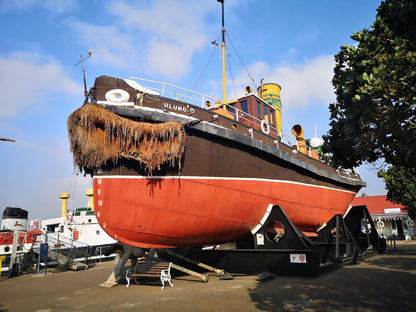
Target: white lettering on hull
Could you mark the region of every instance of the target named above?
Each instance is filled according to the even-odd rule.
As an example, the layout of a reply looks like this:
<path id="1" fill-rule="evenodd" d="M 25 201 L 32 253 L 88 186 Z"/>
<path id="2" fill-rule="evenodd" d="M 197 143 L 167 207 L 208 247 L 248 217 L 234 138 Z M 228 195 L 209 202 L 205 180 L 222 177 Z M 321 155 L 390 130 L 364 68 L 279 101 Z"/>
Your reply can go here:
<path id="1" fill-rule="evenodd" d="M 195 111 L 194 109 L 189 107 L 189 105 L 185 106 L 177 105 L 178 104 L 173 104 L 166 102 L 164 102 L 164 108 L 175 111 L 179 112 L 188 113 L 192 114 L 196 112 Z"/>

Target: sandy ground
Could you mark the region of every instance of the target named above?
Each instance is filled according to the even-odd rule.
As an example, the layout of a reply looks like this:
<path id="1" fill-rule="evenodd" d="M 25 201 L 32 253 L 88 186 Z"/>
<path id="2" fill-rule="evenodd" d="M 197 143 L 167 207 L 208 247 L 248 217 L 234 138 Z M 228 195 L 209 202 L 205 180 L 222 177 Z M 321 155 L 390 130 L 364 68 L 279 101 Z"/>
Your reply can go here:
<path id="1" fill-rule="evenodd" d="M 173 279 L 174 288 L 166 287 L 162 292 L 159 281 L 138 285 L 134 284 L 127 289 L 124 283 L 112 288 L 103 288 L 98 285 L 107 280 L 114 266 L 113 262 L 101 263 L 84 271 L 55 273 L 45 275 L 27 274 L 8 279 L 3 277 L 0 283 L 0 311 L 34 311 L 38 312 L 61 311 L 193 311 L 326 311 L 416 311 L 416 244 L 406 245 L 407 252 L 397 252 L 374 256 L 363 261 L 356 265 L 351 265 L 325 273 L 313 278 L 276 277 L 270 280 L 261 282 L 256 280 L 256 276 L 238 275 L 232 280 L 220 280 L 214 275 L 210 276 L 210 280 L 207 284 L 189 276 L 178 276 Z"/>

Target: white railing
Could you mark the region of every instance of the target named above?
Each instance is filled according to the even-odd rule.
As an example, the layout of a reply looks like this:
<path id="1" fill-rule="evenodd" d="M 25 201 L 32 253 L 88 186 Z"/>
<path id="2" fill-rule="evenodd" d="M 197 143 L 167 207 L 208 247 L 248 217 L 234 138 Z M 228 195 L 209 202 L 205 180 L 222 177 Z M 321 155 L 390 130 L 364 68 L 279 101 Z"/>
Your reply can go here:
<path id="1" fill-rule="evenodd" d="M 172 98 L 179 101 L 185 101 L 191 104 L 204 108 L 207 101 L 214 103 L 219 100 L 201 93 L 180 87 L 170 84 L 163 82 L 156 81 L 142 78 L 134 77 L 130 77 L 131 80 L 135 80 L 147 83 L 144 88 L 157 92 L 162 96 Z"/>
<path id="2" fill-rule="evenodd" d="M 223 109 L 224 106 L 228 107 L 228 110 L 223 110 L 233 115 L 235 121 L 250 123 L 261 129 L 261 124 L 263 120 L 256 117 L 245 112 L 241 113 L 242 111 L 235 107 L 224 103 L 220 100 L 210 96 L 191 90 L 163 82 L 135 77 L 130 77 L 131 80 L 135 80 L 145 84 L 144 88 L 158 93 L 162 96 L 171 98 L 180 101 L 195 105 L 208 110 L 219 109 Z M 269 124 L 270 134 L 273 137 L 280 137 L 280 141 L 290 146 L 296 146 L 298 152 L 300 148 L 297 140 L 273 126 Z M 307 155 L 312 157 L 312 148 L 306 145 L 305 146 Z M 356 175 L 356 173 L 344 170 L 342 171 L 349 176 Z M 209 107 L 205 104 L 210 101 L 211 106 Z"/>
<path id="3" fill-rule="evenodd" d="M 146 84 L 147 85 L 142 88 L 157 92 L 162 96 L 171 98 L 180 101 L 185 101 L 196 106 L 210 110 L 217 109 L 221 109 L 225 106 L 229 108 L 225 111 L 233 115 L 235 121 L 245 121 L 253 124 L 260 128 L 262 119 L 244 112 L 241 115 L 241 110 L 235 107 L 222 102 L 221 100 L 215 98 L 192 90 L 187 89 L 163 82 L 135 77 L 130 77 L 131 80 L 136 80 Z M 277 128 L 269 124 L 271 134 L 275 136 L 279 136 L 283 139 L 284 138 L 288 141 L 290 140 L 289 136 L 279 132 Z M 208 100 L 212 106 L 208 107 L 206 104 Z"/>

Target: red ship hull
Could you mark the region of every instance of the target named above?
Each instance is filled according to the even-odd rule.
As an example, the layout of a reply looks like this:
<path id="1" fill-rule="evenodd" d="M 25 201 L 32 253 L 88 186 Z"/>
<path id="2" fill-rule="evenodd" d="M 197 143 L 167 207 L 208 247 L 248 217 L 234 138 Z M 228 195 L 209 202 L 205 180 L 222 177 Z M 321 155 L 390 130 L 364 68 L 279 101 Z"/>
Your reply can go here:
<path id="1" fill-rule="evenodd" d="M 95 176 L 94 181 L 94 196 L 97 219 L 106 232 L 120 242 L 143 248 L 158 247 L 178 247 L 219 243 L 244 239 L 263 217 L 269 204 L 281 205 L 291 220 L 301 230 L 311 232 L 328 220 L 335 214 L 343 214 L 354 197 L 356 192 L 295 182 L 263 179 L 250 179 L 203 177 L 156 177 L 152 178 L 137 176 Z"/>

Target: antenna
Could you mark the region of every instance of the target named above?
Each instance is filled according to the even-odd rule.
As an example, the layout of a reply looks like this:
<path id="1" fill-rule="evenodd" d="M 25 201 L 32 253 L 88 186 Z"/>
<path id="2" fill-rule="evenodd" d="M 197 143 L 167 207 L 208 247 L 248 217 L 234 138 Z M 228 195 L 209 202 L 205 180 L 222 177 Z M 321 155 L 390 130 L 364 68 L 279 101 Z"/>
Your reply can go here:
<path id="1" fill-rule="evenodd" d="M 88 98 L 88 93 L 86 83 L 85 71 L 84 66 L 84 61 L 92 55 L 93 51 L 94 50 L 88 50 L 87 53 L 89 55 L 84 58 L 83 55 L 80 55 L 80 61 L 74 64 L 75 66 L 81 63 L 82 67 L 83 76 L 84 88 L 84 92 L 85 100 L 89 99 Z"/>

